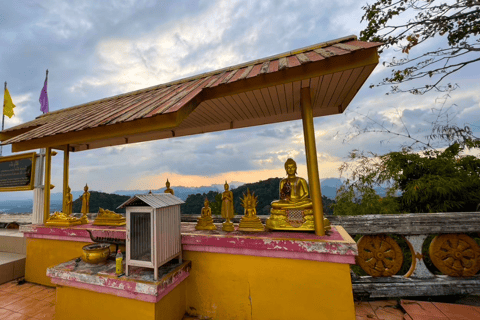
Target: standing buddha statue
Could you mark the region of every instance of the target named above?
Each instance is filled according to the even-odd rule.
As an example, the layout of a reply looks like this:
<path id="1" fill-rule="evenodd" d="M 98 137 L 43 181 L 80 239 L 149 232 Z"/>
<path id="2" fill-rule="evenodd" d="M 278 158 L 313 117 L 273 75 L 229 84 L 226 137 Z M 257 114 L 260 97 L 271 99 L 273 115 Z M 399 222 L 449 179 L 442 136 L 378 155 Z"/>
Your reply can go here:
<path id="1" fill-rule="evenodd" d="M 173 195 L 174 195 L 174 190 L 170 188 L 170 183 L 167 178 L 166 185 L 166 190 L 165 188 L 164 193 L 169 193 Z"/>
<path id="2" fill-rule="evenodd" d="M 287 177 L 280 181 L 279 192 L 280 199 L 272 202 L 271 205 L 270 217 L 266 220 L 266 228 L 274 230 L 306 230 L 311 231 L 315 230 L 314 226 L 313 205 L 309 195 L 308 185 L 305 179 L 296 176 L 297 172 L 297 167 L 296 163 L 293 159 L 289 158 L 284 165 L 286 171 Z M 324 224 L 327 231 L 330 227 L 330 222 L 324 218 Z"/>
<path id="3" fill-rule="evenodd" d="M 71 192 L 71 189 L 68 185 L 65 196 L 64 209 L 65 212 L 64 213 L 68 216 L 69 216 L 73 213 L 72 212 L 73 196 Z"/>
<path id="4" fill-rule="evenodd" d="M 234 212 L 233 195 L 232 191 L 229 190 L 229 186 L 226 180 L 225 183 L 224 187 L 225 191 L 222 194 L 222 199 L 221 214 L 222 218 L 226 219 L 226 220 L 222 225 L 222 230 L 228 232 L 235 231 L 234 226 L 230 219 L 234 219 L 233 218 L 235 214 Z"/>
<path id="5" fill-rule="evenodd" d="M 90 192 L 88 192 L 88 185 L 86 184 L 84 188 L 84 192 L 82 196 L 82 204 L 81 211 L 82 215 L 81 219 L 84 220 L 86 220 L 88 224 L 88 221 L 87 214 L 90 213 L 89 203 L 90 197 Z"/>

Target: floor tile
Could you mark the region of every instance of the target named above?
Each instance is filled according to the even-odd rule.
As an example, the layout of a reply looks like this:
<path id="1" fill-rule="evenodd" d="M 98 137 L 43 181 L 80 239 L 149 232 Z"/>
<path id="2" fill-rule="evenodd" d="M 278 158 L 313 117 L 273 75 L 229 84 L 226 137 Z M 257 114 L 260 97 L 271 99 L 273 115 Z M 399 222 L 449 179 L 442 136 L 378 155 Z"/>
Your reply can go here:
<path id="1" fill-rule="evenodd" d="M 34 303 L 38 301 L 38 300 L 33 299 L 26 297 L 24 297 L 24 298 L 17 301 L 7 305 L 3 307 L 6 309 L 8 309 L 15 312 L 18 312 L 18 310 L 22 309 L 29 306 Z"/>
<path id="2" fill-rule="evenodd" d="M 414 320 L 420 319 L 421 320 L 428 320 L 433 319 L 444 320 L 448 320 L 448 318 L 430 302 L 419 301 L 401 300 L 401 306 L 410 316 Z"/>
<path id="3" fill-rule="evenodd" d="M 8 316 L 4 319 L 2 320 L 28 320 L 29 318 L 28 316 L 18 313 L 12 313 L 12 314 Z"/>
<path id="4" fill-rule="evenodd" d="M 48 297 L 43 299 L 43 301 L 45 301 L 55 304 L 56 302 L 56 294 L 55 292 Z"/>
<path id="5" fill-rule="evenodd" d="M 51 291 L 46 288 L 47 287 L 42 287 L 41 290 L 28 296 L 28 297 L 39 300 L 43 300 L 51 295 Z"/>
<path id="6" fill-rule="evenodd" d="M 53 305 L 52 305 L 42 308 L 36 313 L 33 316 L 34 319 L 42 319 L 46 320 L 49 319 L 53 319 L 55 314 L 55 306 Z"/>
<path id="7" fill-rule="evenodd" d="M 477 311 L 475 307 L 470 306 L 466 305 L 459 305 L 455 304 L 441 303 L 433 302 L 434 305 L 444 314 L 449 318 L 453 320 L 475 320 L 480 319 L 480 312 Z"/>
<path id="8" fill-rule="evenodd" d="M 20 309 L 17 311 L 16 312 L 24 314 L 29 316 L 33 316 L 34 314 L 38 313 L 39 309 L 49 306 L 52 306 L 52 304 L 48 302 L 45 301 L 35 300 L 35 302 L 25 307 Z"/>
<path id="9" fill-rule="evenodd" d="M 31 296 L 31 295 L 42 291 L 45 288 L 42 286 L 34 285 L 30 287 L 23 290 L 19 290 L 17 294 L 24 296 Z"/>
<path id="10" fill-rule="evenodd" d="M 0 319 L 4 319 L 5 318 L 11 314 L 13 313 L 13 311 L 6 309 L 0 308 Z"/>
<path id="11" fill-rule="evenodd" d="M 20 300 L 24 298 L 24 297 L 12 293 L 8 293 L 8 296 L 0 297 L 0 307 L 3 307 L 7 305 L 15 302 Z"/>
<path id="12" fill-rule="evenodd" d="M 11 281 L 0 285 L 0 291 L 3 291 L 8 288 L 17 284 L 17 282 L 15 281 Z"/>
<path id="13" fill-rule="evenodd" d="M 375 314 L 374 310 L 373 310 L 368 302 L 355 302 L 355 312 L 357 319 L 378 319 Z"/>

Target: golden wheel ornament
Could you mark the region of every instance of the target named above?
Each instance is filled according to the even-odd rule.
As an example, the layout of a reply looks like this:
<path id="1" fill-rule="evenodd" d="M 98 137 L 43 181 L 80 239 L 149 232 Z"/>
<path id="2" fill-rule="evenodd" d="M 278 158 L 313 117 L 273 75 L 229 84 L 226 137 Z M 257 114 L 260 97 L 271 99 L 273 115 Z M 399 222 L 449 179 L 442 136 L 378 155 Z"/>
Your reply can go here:
<path id="1" fill-rule="evenodd" d="M 429 250 L 430 257 L 435 266 L 443 273 L 450 276 L 460 277 L 463 276 L 474 276 L 480 269 L 480 248 L 476 242 L 470 237 L 464 234 L 444 234 L 435 237 L 432 241 Z"/>
<path id="2" fill-rule="evenodd" d="M 366 235 L 361 237 L 357 244 L 359 253 L 356 259 L 357 264 L 369 275 L 375 277 L 395 275 L 400 270 L 403 263 L 403 254 L 401 249 L 395 240 L 388 236 L 384 235 L 378 235 L 372 236 Z"/>

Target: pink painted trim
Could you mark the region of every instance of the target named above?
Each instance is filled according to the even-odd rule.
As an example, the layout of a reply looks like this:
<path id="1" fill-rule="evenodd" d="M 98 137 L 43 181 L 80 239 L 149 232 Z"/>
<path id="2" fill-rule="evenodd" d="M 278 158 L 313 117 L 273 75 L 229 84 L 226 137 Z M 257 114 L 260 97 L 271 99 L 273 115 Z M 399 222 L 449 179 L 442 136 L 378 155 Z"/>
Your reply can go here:
<path id="1" fill-rule="evenodd" d="M 216 247 L 212 246 L 190 245 L 183 245 L 183 250 L 192 251 L 218 253 L 228 254 L 245 255 L 262 257 L 281 258 L 306 260 L 347 264 L 355 264 L 355 255 L 337 255 L 326 253 L 313 253 L 297 252 L 277 251 L 257 250 L 236 248 Z"/>
<path id="2" fill-rule="evenodd" d="M 184 271 L 180 276 L 175 279 L 175 281 L 168 285 L 163 289 L 159 291 L 157 296 L 153 295 L 146 294 L 128 291 L 109 287 L 101 286 L 74 281 L 51 277 L 51 282 L 58 285 L 72 287 L 101 293 L 105 294 L 109 294 L 125 298 L 133 299 L 153 303 L 160 301 L 164 297 L 178 285 L 189 276 L 189 272 Z"/>
<path id="3" fill-rule="evenodd" d="M 88 238 L 83 237 L 63 236 L 54 235 L 38 234 L 30 233 L 26 233 L 25 232 L 24 237 L 29 238 L 41 239 L 56 240 L 64 241 L 85 242 L 90 243 L 92 242 L 89 236 Z"/>

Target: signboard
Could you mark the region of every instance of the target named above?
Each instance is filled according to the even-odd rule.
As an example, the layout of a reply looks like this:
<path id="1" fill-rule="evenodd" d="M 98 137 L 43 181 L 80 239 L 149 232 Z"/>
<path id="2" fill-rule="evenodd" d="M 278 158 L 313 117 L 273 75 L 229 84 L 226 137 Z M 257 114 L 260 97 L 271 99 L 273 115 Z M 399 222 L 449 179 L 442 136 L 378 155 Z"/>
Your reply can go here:
<path id="1" fill-rule="evenodd" d="M 36 152 L 6 157 L 0 157 L 0 192 L 32 190 L 34 187 L 34 178 L 35 168 Z"/>

